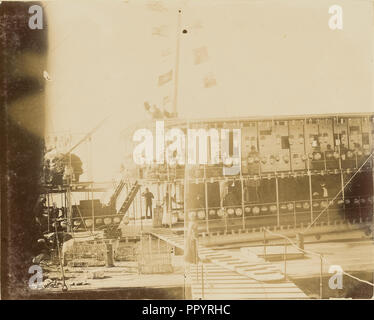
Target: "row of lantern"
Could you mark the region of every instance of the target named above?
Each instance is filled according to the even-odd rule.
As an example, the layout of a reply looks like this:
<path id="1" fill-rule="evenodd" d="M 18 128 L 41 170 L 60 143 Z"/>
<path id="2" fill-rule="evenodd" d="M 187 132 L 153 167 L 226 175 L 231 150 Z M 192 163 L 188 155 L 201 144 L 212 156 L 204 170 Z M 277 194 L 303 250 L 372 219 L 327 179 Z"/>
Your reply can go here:
<path id="1" fill-rule="evenodd" d="M 328 200 L 313 200 L 312 205 L 313 209 L 324 209 L 334 204 L 341 206 L 344 204 L 346 205 L 363 206 L 367 206 L 372 205 L 373 201 L 371 197 L 367 198 L 368 199 L 363 198 L 347 199 L 343 200 L 341 199 L 336 201 Z M 270 205 L 265 205 L 245 206 L 244 209 L 245 214 L 255 216 L 260 215 L 264 215 L 269 213 L 274 215 L 277 211 L 277 206 L 274 204 Z M 228 207 L 230 208 L 218 209 L 208 209 L 209 217 L 219 216 L 217 217 L 232 216 L 230 217 L 238 216 L 242 216 L 243 212 L 242 208 L 236 207 Z M 288 203 L 283 203 L 279 205 L 280 212 L 284 212 L 303 211 L 310 210 L 310 204 L 309 200 L 304 202 Z M 190 211 L 188 215 L 190 220 L 198 219 L 202 220 L 206 218 L 205 210 L 201 209 L 202 210 Z M 183 211 L 178 211 L 178 220 L 184 220 L 184 215 Z"/>
<path id="2" fill-rule="evenodd" d="M 369 156 L 370 154 L 370 150 L 367 149 L 363 150 L 349 150 L 345 153 L 340 153 L 336 151 L 325 152 L 326 159 L 334 159 L 338 160 L 340 157 L 342 160 L 351 159 L 356 155 L 359 157 L 364 156 L 362 155 Z M 265 164 L 269 161 L 270 165 L 280 161 L 282 159 L 284 163 L 290 163 L 290 156 L 286 154 L 281 157 L 280 155 L 270 155 L 270 157 L 266 156 L 256 156 L 254 157 L 250 156 L 246 159 L 248 164 L 259 163 Z M 322 159 L 322 152 L 315 152 L 308 154 L 303 154 L 301 157 L 302 160 L 305 161 L 309 158 L 310 160 L 314 160 L 318 161 Z M 156 164 L 151 164 L 149 167 L 150 169 L 155 171 L 160 169 L 160 165 Z M 176 164 L 174 163 L 169 165 L 170 168 L 176 168 Z M 144 167 L 148 167 L 145 164 Z M 166 171 L 166 165 L 165 168 Z"/>
<path id="3" fill-rule="evenodd" d="M 339 152 L 326 152 L 326 159 L 336 159 L 342 158 L 342 160 L 348 159 L 352 159 L 356 155 L 360 157 L 364 155 L 369 156 L 371 151 L 367 149 L 363 151 L 359 150 L 355 151 L 348 150 L 345 154 L 340 155 Z M 260 163 L 265 164 L 268 162 L 268 156 L 256 157 L 251 157 L 251 156 L 247 158 L 247 163 L 250 164 L 262 162 Z M 309 158 L 311 160 L 315 160 L 317 161 L 322 159 L 322 152 L 314 152 L 316 153 L 311 153 L 307 155 L 303 154 L 301 157 L 302 160 L 305 161 Z M 281 158 L 280 155 L 270 155 L 269 164 L 273 164 L 280 161 Z M 282 159 L 287 164 L 290 160 L 289 155 L 283 155 Z"/>
<path id="4" fill-rule="evenodd" d="M 104 217 L 106 218 L 95 218 L 95 225 L 99 226 L 104 225 L 119 224 L 123 218 L 119 217 L 112 217 L 114 218 L 108 217 Z M 83 220 L 86 227 L 91 227 L 93 223 L 94 220 L 91 218 L 87 218 Z M 73 224 L 76 227 L 83 226 L 83 223 L 81 218 L 77 219 L 74 219 Z M 64 228 L 67 227 L 67 220 L 65 219 L 61 221 L 59 221 L 60 226 Z M 54 224 L 51 225 L 54 226 Z"/>

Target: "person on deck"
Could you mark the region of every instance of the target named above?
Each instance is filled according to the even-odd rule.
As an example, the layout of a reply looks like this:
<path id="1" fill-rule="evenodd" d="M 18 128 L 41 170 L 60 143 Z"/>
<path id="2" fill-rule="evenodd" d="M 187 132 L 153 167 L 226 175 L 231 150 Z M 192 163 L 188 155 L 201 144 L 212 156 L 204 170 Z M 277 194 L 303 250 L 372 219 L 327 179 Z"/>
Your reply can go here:
<path id="1" fill-rule="evenodd" d="M 152 218 L 152 200 L 154 197 L 155 196 L 151 193 L 147 187 L 145 191 L 143 194 L 142 194 L 145 199 L 146 205 L 146 210 L 145 214 L 147 219 L 148 217 L 148 210 L 150 213 L 149 218 Z"/>

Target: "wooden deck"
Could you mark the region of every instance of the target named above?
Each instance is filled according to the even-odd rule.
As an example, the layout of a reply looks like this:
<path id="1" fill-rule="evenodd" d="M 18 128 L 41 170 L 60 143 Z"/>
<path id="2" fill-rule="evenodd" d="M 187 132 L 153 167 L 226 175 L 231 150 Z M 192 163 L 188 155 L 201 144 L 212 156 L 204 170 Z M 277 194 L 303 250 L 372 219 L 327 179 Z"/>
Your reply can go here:
<path id="1" fill-rule="evenodd" d="M 188 280 L 191 286 L 191 291 L 192 299 L 197 300 L 201 299 L 204 300 L 214 299 L 219 300 L 236 300 L 265 299 L 307 299 L 308 297 L 293 283 L 289 281 L 283 282 L 264 283 L 247 277 L 226 269 L 213 263 L 204 263 L 203 269 L 202 264 L 192 267 L 189 273 Z"/>
<path id="2" fill-rule="evenodd" d="M 191 265 L 187 277 L 191 290 L 191 299 L 290 299 L 309 299 L 293 282 L 285 278 L 282 273 L 276 266 L 253 254 L 244 255 L 228 251 L 216 250 L 199 245 L 198 248 L 198 255 L 200 260 L 198 265 Z M 152 234 L 174 246 L 183 250 L 184 246 L 184 242 L 183 235 L 177 235 L 172 233 L 172 231 L 163 229 L 154 229 Z"/>

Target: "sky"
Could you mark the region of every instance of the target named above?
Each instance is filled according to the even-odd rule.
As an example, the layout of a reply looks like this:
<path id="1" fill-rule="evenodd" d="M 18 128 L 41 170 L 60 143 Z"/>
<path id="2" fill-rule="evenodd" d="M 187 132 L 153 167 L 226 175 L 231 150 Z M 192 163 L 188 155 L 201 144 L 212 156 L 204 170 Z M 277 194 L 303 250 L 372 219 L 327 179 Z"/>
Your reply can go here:
<path id="1" fill-rule="evenodd" d="M 179 33 L 178 95 L 177 104 L 178 115 L 182 118 L 261 116 L 358 112 L 372 112 L 374 99 L 373 80 L 373 3 L 363 0 L 345 1 L 307 0 L 260 1 L 254 0 L 184 0 L 180 1 L 106 0 L 47 1 L 44 6 L 47 14 L 49 35 L 48 73 L 51 79 L 47 84 L 47 133 L 71 132 L 75 141 L 94 127 L 104 118 L 110 117 L 93 136 L 91 152 L 88 142 L 83 144 L 74 151 L 83 159 L 85 172 L 84 179 L 92 178 L 96 181 L 108 181 L 118 170 L 122 159 L 123 145 L 119 135 L 122 130 L 134 124 L 142 125 L 146 118 L 143 106 L 145 100 L 171 111 L 175 80 L 178 15 L 178 9 L 182 10 L 179 27 L 187 33 Z M 335 3 L 343 8 L 343 30 L 331 30 L 328 25 L 329 17 L 328 8 Z M 172 80 L 160 86 L 158 77 L 173 70 Z"/>

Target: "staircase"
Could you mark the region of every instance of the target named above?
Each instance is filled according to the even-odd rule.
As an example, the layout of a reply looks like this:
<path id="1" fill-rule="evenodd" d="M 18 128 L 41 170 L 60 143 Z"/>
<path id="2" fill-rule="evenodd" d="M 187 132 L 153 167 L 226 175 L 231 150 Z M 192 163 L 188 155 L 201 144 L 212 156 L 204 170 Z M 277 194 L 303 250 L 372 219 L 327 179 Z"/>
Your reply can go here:
<path id="1" fill-rule="evenodd" d="M 140 186 L 136 180 L 122 205 L 118 211 L 118 214 L 126 214 L 126 213 L 134 199 L 136 195 L 140 188 Z"/>
<path id="2" fill-rule="evenodd" d="M 116 188 L 112 196 L 111 197 L 109 202 L 109 206 L 114 207 L 115 207 L 116 201 L 118 197 L 122 191 L 125 185 L 125 184 L 124 180 L 121 179 Z"/>
<path id="3" fill-rule="evenodd" d="M 191 287 L 192 299 L 296 299 L 308 299 L 307 295 L 292 282 L 288 279 L 284 279 L 283 273 L 277 267 L 254 254 L 247 253 L 244 255 L 239 252 L 234 252 L 226 250 L 216 250 L 200 245 L 198 247 L 198 254 L 200 261 L 204 261 L 204 270 L 201 270 L 201 262 L 197 265 L 192 265 L 189 273 L 187 277 Z M 153 229 L 152 235 L 166 241 L 170 244 L 183 250 L 184 246 L 184 240 L 183 235 L 178 235 L 167 229 Z"/>

